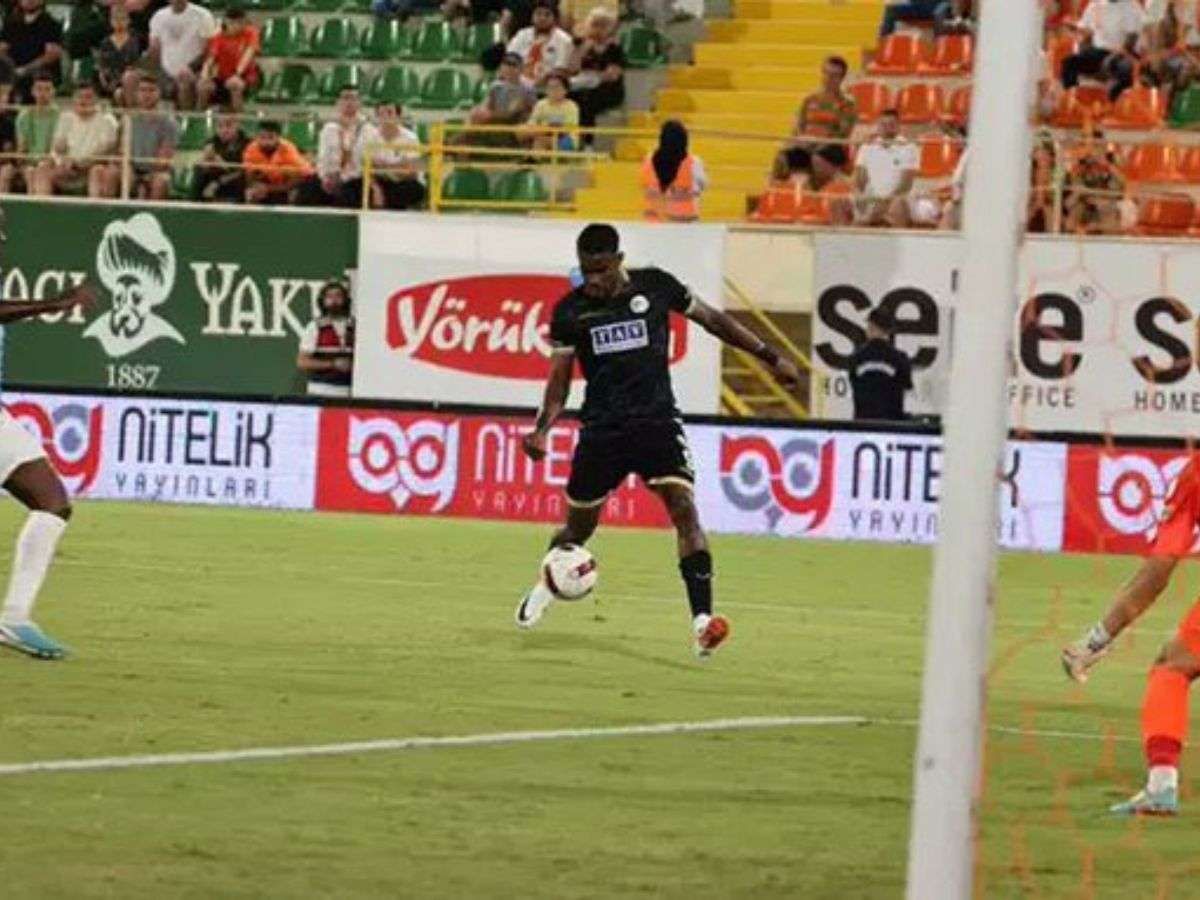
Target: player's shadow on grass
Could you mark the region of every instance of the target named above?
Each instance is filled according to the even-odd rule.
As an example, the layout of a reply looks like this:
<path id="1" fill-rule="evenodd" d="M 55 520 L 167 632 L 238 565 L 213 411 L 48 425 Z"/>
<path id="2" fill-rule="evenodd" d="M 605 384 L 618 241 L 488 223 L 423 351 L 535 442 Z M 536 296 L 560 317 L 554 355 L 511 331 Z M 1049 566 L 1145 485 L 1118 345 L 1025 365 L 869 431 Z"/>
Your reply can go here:
<path id="1" fill-rule="evenodd" d="M 660 667 L 695 673 L 699 668 L 696 662 L 686 663 L 676 659 L 657 656 L 631 649 L 628 638 L 610 638 L 576 634 L 542 632 L 521 637 L 528 652 L 561 652 L 574 654 L 579 651 L 590 651 L 612 655 Z M 680 655 L 690 652 L 686 644 L 681 644 Z M 577 664 L 577 658 L 572 658 L 570 664 Z"/>

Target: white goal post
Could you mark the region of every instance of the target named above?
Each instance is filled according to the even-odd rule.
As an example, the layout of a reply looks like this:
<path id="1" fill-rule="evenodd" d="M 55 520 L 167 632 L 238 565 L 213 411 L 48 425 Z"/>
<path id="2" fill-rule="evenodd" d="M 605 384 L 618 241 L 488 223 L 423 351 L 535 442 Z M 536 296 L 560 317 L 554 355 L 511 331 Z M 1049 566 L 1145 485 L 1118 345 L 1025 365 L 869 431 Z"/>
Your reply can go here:
<path id="1" fill-rule="evenodd" d="M 991 632 L 997 528 L 997 486 L 1007 426 L 1005 389 L 1011 333 L 1018 292 L 1017 264 L 1030 176 L 1033 97 L 1042 32 L 1041 0 L 986 0 L 982 3 L 975 63 L 963 224 L 965 250 L 952 359 L 949 405 L 945 419 L 945 459 L 940 516 L 940 539 L 935 551 L 924 664 L 909 851 L 907 895 L 910 900 L 968 900 L 972 895 L 987 667 Z"/>

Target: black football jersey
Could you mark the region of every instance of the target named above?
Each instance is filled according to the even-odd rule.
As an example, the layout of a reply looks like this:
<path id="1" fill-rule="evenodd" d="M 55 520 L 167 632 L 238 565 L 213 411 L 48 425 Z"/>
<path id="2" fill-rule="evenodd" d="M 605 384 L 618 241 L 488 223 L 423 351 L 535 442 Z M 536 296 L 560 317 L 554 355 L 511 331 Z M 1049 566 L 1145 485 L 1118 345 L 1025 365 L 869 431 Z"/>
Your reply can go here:
<path id="1" fill-rule="evenodd" d="M 573 349 L 586 378 L 586 394 L 581 416 L 585 428 L 619 429 L 637 421 L 668 419 L 679 416 L 669 374 L 670 313 L 686 314 L 694 301 L 689 289 L 669 273 L 657 268 L 628 269 L 628 284 L 614 297 L 604 301 L 591 298 L 577 288 L 556 304 L 551 321 L 550 336 L 553 346 Z"/>

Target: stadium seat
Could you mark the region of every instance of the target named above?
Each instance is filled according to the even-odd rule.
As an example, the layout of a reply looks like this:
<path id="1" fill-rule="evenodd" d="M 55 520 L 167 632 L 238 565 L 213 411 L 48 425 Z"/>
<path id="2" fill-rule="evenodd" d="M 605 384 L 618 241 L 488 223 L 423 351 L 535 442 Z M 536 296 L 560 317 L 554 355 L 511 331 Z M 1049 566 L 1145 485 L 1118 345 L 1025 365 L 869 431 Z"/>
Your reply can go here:
<path id="1" fill-rule="evenodd" d="M 1109 112 L 1110 106 L 1106 90 L 1089 86 L 1077 86 L 1064 92 L 1059 101 L 1058 107 L 1051 118 L 1051 124 L 1061 128 L 1076 129 L 1082 128 L 1085 124 L 1098 122 Z"/>
<path id="2" fill-rule="evenodd" d="M 868 123 L 875 121 L 883 110 L 889 108 L 892 102 L 892 95 L 886 84 L 881 82 L 869 81 L 859 81 L 849 86 L 848 90 L 855 102 L 859 122 Z"/>
<path id="3" fill-rule="evenodd" d="M 494 81 L 485 74 L 475 82 L 472 95 L 472 99 L 476 104 L 481 103 L 486 99 L 489 90 Z"/>
<path id="4" fill-rule="evenodd" d="M 945 178 L 953 173 L 962 155 L 962 145 L 958 142 L 941 136 L 931 135 L 920 140 L 921 153 L 919 175 L 923 178 Z"/>
<path id="5" fill-rule="evenodd" d="M 1200 237 L 1200 204 L 1196 204 L 1194 213 L 1191 225 L 1190 225 L 1187 233 L 1189 237 Z"/>
<path id="6" fill-rule="evenodd" d="M 344 11 L 351 13 L 372 13 L 372 0 L 345 0 L 343 7 Z"/>
<path id="7" fill-rule="evenodd" d="M 1190 184 L 1200 184 L 1200 144 L 1189 148 L 1182 153 L 1179 165 L 1179 174 L 1181 179 Z"/>
<path id="8" fill-rule="evenodd" d="M 363 58 L 374 60 L 387 60 L 399 58 L 409 50 L 410 35 L 397 19 L 377 19 L 362 32 L 360 51 Z"/>
<path id="9" fill-rule="evenodd" d="M 1182 235 L 1191 227 L 1195 216 L 1195 205 L 1190 196 L 1182 194 L 1164 195 L 1140 198 L 1138 223 L 1136 227 L 1136 233 L 1146 236 L 1163 236 Z"/>
<path id="10" fill-rule="evenodd" d="M 539 174 L 530 168 L 503 173 L 498 179 L 492 193 L 493 199 L 525 205 L 546 204 L 549 200 L 549 194 Z"/>
<path id="11" fill-rule="evenodd" d="M 329 18 L 316 28 L 312 34 L 307 55 L 321 58 L 344 59 L 356 57 L 360 54 L 357 31 L 347 18 Z"/>
<path id="12" fill-rule="evenodd" d="M 487 174 L 479 169 L 460 167 L 455 169 L 443 179 L 442 190 L 442 199 L 453 201 L 484 201 L 492 199 Z"/>
<path id="13" fill-rule="evenodd" d="M 750 219 L 757 222 L 790 223 L 796 221 L 798 214 L 798 207 L 800 191 L 790 186 L 771 189 L 763 194 L 760 198 L 757 206 Z"/>
<path id="14" fill-rule="evenodd" d="M 867 67 L 867 73 L 878 75 L 900 75 L 915 74 L 922 62 L 928 63 L 930 56 L 929 46 L 919 35 L 911 33 L 895 33 L 882 39 L 876 52 L 875 57 Z"/>
<path id="15" fill-rule="evenodd" d="M 284 66 L 282 70 L 272 73 L 267 79 L 257 98 L 261 103 L 300 104 L 315 102 L 317 98 L 317 81 L 312 69 L 308 65 L 293 63 Z"/>
<path id="16" fill-rule="evenodd" d="M 625 54 L 628 67 L 634 69 L 642 69 L 665 65 L 667 61 L 665 38 L 654 28 L 643 24 L 634 24 L 622 30 L 619 35 L 619 43 Z"/>
<path id="17" fill-rule="evenodd" d="M 921 83 L 913 83 L 902 88 L 896 98 L 896 105 L 899 112 L 901 122 L 905 124 L 922 124 L 929 123 L 937 119 L 945 104 L 944 90 L 941 86 Z"/>
<path id="18" fill-rule="evenodd" d="M 473 85 L 469 77 L 461 69 L 449 67 L 440 67 L 429 72 L 424 78 L 418 97 L 410 104 L 416 108 L 427 109 L 447 110 L 470 106 L 472 102 Z"/>
<path id="19" fill-rule="evenodd" d="M 1165 93 L 1154 87 L 1133 86 L 1122 93 L 1114 105 L 1111 113 L 1102 120 L 1104 125 L 1111 128 L 1135 130 L 1152 130 L 1163 126 L 1167 111 L 1167 102 Z"/>
<path id="20" fill-rule="evenodd" d="M 1194 127 L 1200 123 L 1200 84 L 1193 84 L 1183 91 L 1176 94 L 1171 111 L 1169 123 L 1172 128 L 1185 128 Z"/>
<path id="21" fill-rule="evenodd" d="M 178 122 L 178 129 L 177 150 L 183 152 L 194 152 L 202 149 L 215 132 L 215 126 L 212 113 L 211 112 L 180 116 Z"/>
<path id="22" fill-rule="evenodd" d="M 304 154 L 313 154 L 317 149 L 319 133 L 319 122 L 314 116 L 300 119 L 292 119 L 284 123 L 282 137 L 292 142 Z"/>
<path id="23" fill-rule="evenodd" d="M 96 76 L 96 65 L 94 57 L 86 56 L 72 61 L 67 74 L 59 88 L 59 95 L 69 95 L 75 86 L 93 81 Z"/>
<path id="24" fill-rule="evenodd" d="M 293 57 L 302 55 L 307 50 L 307 38 L 305 30 L 299 18 L 294 16 L 274 17 L 266 21 L 261 36 L 261 46 L 260 55 L 265 58 L 278 57 Z"/>
<path id="25" fill-rule="evenodd" d="M 295 8 L 301 11 L 330 14 L 338 12 L 342 9 L 343 4 L 343 0 L 298 0 Z"/>
<path id="26" fill-rule="evenodd" d="M 1180 148 L 1176 145 L 1152 143 L 1133 146 L 1124 164 L 1124 171 L 1128 180 L 1135 182 L 1174 182 L 1182 180 Z"/>
<path id="27" fill-rule="evenodd" d="M 458 35 L 448 23 L 438 20 L 426 20 L 422 24 L 404 57 L 415 61 L 436 62 L 448 60 L 458 52 L 459 46 Z"/>
<path id="28" fill-rule="evenodd" d="M 1053 77 L 1060 79 L 1063 61 L 1068 57 L 1077 53 L 1081 45 L 1078 36 L 1072 32 L 1064 32 L 1047 37 L 1046 52 L 1049 66 Z"/>
<path id="29" fill-rule="evenodd" d="M 172 168 L 170 183 L 170 197 L 175 200 L 192 200 L 195 175 L 195 168 L 191 164 Z"/>
<path id="30" fill-rule="evenodd" d="M 968 84 L 956 88 L 947 98 L 946 105 L 941 114 L 942 120 L 959 126 L 965 126 L 969 120 L 972 92 L 972 86 Z"/>
<path id="31" fill-rule="evenodd" d="M 335 101 L 339 93 L 343 88 L 350 87 L 357 89 L 361 92 L 365 89 L 365 77 L 360 66 L 352 63 L 338 63 L 330 70 L 321 76 L 318 82 L 318 95 L 322 101 Z"/>
<path id="32" fill-rule="evenodd" d="M 967 73 L 972 69 L 974 43 L 972 35 L 966 34 L 941 35 L 936 39 L 932 54 L 928 60 L 918 63 L 917 74 L 945 76 Z"/>
<path id="33" fill-rule="evenodd" d="M 420 95 L 420 79 L 413 70 L 400 66 L 390 66 L 372 80 L 368 94 L 369 99 L 375 103 L 386 101 L 402 104 L 406 104 Z"/>
<path id="34" fill-rule="evenodd" d="M 294 5 L 294 0 L 244 0 L 243 7 L 247 12 L 254 13 L 260 13 L 279 12 L 287 9 Z"/>
<path id="35" fill-rule="evenodd" d="M 458 49 L 451 57 L 452 61 L 467 63 L 479 63 L 483 52 L 490 47 L 503 40 L 503 34 L 499 23 L 490 22 L 475 24 L 468 29 Z"/>

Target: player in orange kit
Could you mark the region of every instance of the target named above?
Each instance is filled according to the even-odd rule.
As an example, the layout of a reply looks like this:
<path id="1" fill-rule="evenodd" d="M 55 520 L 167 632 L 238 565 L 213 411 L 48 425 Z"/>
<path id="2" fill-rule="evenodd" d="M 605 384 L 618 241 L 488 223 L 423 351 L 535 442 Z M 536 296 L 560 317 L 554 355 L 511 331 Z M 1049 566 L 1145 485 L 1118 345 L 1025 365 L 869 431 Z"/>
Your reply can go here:
<path id="1" fill-rule="evenodd" d="M 1178 765 L 1188 727 L 1188 696 L 1191 682 L 1200 675 L 1200 600 L 1192 605 L 1174 637 L 1163 646 L 1150 672 L 1142 712 L 1143 744 L 1149 770 L 1146 788 L 1127 801 L 1110 808 L 1114 814 L 1171 816 L 1178 813 Z M 1116 636 L 1145 612 L 1163 592 L 1178 561 L 1191 553 L 1197 542 L 1197 530 L 1200 525 L 1200 456 L 1193 456 L 1171 487 L 1165 509 L 1152 542 L 1151 551 L 1136 574 L 1120 588 L 1106 615 L 1077 643 L 1064 649 L 1061 659 L 1068 676 L 1081 683 L 1087 680 L 1089 670 L 1106 654 Z"/>

